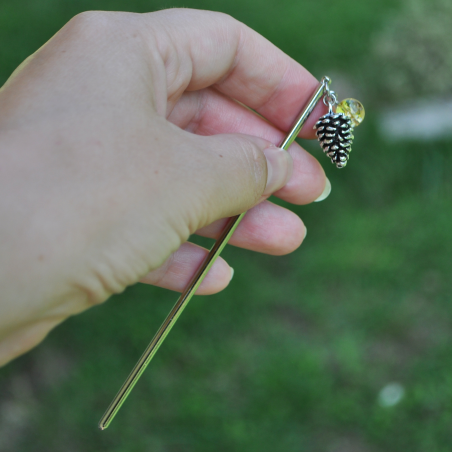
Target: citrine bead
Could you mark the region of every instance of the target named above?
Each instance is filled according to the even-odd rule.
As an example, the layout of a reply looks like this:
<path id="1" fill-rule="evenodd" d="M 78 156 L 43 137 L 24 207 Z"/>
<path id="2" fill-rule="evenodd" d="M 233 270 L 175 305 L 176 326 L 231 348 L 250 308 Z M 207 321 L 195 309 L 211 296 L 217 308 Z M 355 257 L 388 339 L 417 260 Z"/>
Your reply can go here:
<path id="1" fill-rule="evenodd" d="M 337 105 L 336 109 L 336 113 L 342 113 L 347 116 L 351 118 L 352 123 L 354 127 L 358 126 L 364 119 L 365 115 L 365 111 L 363 105 L 359 101 L 355 99 L 350 98 L 342 101 Z"/>

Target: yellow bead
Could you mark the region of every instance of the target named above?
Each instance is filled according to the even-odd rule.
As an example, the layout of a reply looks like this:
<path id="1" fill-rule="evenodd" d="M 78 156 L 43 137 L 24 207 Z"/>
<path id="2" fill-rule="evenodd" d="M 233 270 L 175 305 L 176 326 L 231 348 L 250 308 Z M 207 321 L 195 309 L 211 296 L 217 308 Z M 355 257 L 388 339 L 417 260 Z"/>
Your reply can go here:
<path id="1" fill-rule="evenodd" d="M 363 120 L 365 116 L 365 111 L 363 105 L 359 101 L 355 99 L 350 98 L 342 101 L 337 105 L 336 109 L 336 113 L 342 113 L 347 116 L 351 118 L 353 126 L 354 127 L 358 126 Z"/>

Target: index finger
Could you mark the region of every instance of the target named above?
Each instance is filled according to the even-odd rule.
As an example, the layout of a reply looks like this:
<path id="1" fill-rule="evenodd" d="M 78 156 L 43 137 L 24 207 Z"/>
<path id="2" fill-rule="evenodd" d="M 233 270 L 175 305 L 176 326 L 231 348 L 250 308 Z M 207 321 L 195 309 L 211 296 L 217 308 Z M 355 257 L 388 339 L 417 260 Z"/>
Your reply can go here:
<path id="1" fill-rule="evenodd" d="M 155 35 L 159 45 L 159 50 L 164 60 L 167 74 L 168 97 L 180 94 L 185 90 L 198 90 L 214 85 L 218 90 L 252 108 L 282 130 L 287 131 L 291 126 L 295 118 L 313 93 L 319 83 L 312 74 L 262 36 L 242 23 L 224 14 L 206 11 L 174 9 L 152 14 L 160 30 Z M 308 120 L 300 136 L 307 138 L 314 138 L 312 127 L 318 117 L 326 113 L 326 107 L 318 105 L 310 120 Z"/>

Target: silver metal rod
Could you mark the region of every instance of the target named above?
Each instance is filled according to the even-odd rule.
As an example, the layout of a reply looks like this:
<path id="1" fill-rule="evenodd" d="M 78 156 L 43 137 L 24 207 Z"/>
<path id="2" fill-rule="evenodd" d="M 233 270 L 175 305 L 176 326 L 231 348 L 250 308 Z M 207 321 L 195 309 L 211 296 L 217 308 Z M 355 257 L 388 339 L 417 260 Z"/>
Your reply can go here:
<path id="1" fill-rule="evenodd" d="M 179 298 L 150 343 L 134 367 L 124 383 L 99 422 L 99 427 L 102 431 L 107 428 L 133 388 L 166 337 L 183 311 L 217 258 L 226 245 L 245 213 L 243 213 L 230 219 L 225 229 L 215 243 L 199 269 Z"/>
<path id="2" fill-rule="evenodd" d="M 230 219 L 225 229 L 215 243 L 204 261 L 174 306 L 124 383 L 104 414 L 99 422 L 99 427 L 102 431 L 107 428 L 132 390 L 140 377 L 181 314 L 209 271 L 214 262 L 226 245 L 245 214 L 245 212 Z M 319 85 L 304 109 L 300 114 L 291 130 L 280 146 L 283 150 L 288 150 L 290 146 L 298 135 L 307 119 L 321 97 L 324 93 L 326 87 L 330 82 L 329 77 L 323 77 Z"/>

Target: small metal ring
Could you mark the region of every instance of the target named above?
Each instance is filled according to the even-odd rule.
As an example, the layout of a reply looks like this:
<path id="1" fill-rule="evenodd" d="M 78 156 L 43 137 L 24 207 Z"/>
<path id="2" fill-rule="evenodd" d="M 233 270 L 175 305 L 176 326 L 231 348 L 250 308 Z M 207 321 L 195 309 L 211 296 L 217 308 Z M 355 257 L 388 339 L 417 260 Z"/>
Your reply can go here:
<path id="1" fill-rule="evenodd" d="M 323 100 L 324 105 L 327 106 L 335 106 L 333 105 L 337 104 L 337 98 L 334 91 L 327 90 L 327 92 L 324 97 Z"/>

